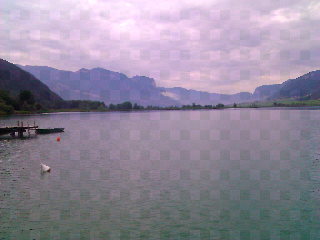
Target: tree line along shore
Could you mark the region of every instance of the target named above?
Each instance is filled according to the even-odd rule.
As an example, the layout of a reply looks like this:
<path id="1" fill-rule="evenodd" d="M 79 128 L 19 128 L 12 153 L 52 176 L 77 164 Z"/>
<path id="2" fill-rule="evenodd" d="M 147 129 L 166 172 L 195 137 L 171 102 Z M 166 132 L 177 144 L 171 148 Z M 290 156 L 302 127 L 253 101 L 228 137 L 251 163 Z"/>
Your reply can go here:
<path id="1" fill-rule="evenodd" d="M 147 108 L 136 103 L 133 104 L 129 101 L 115 104 L 111 103 L 108 105 L 101 101 L 81 100 L 73 100 L 45 101 L 39 102 L 35 101 L 34 95 L 31 91 L 27 90 L 20 91 L 20 94 L 15 98 L 11 97 L 6 91 L 0 89 L 0 115 L 27 114 L 58 112 L 84 112 L 95 111 L 99 112 L 110 111 L 119 111 L 142 110 L 176 110 L 199 109 L 212 109 L 235 108 L 249 108 L 272 107 L 297 107 L 316 106 L 320 106 L 320 100 L 313 100 L 300 101 L 287 99 L 283 100 L 246 103 L 226 105 L 219 103 L 216 105 L 202 105 L 194 103 L 191 105 L 182 105 L 182 107 L 174 106 L 164 107 L 148 105 Z"/>
<path id="2" fill-rule="evenodd" d="M 116 103 L 118 104 L 111 103 L 107 105 L 103 102 L 99 101 L 83 100 L 73 100 L 51 101 L 47 101 L 39 102 L 35 101 L 34 96 L 32 92 L 28 90 L 21 91 L 18 97 L 12 98 L 6 91 L 0 90 L 0 115 L 25 114 L 41 113 L 60 112 L 70 112 L 81 111 L 79 112 L 97 111 L 101 112 L 108 111 L 117 111 L 140 110 L 170 110 L 193 109 L 208 109 L 225 108 L 224 104 L 220 103 L 214 106 L 212 105 L 208 105 L 202 106 L 194 103 L 191 105 L 184 105 L 181 107 L 176 106 L 164 107 L 148 105 L 147 107 L 142 106 L 136 103 L 132 104 L 129 100 L 122 103 Z"/>

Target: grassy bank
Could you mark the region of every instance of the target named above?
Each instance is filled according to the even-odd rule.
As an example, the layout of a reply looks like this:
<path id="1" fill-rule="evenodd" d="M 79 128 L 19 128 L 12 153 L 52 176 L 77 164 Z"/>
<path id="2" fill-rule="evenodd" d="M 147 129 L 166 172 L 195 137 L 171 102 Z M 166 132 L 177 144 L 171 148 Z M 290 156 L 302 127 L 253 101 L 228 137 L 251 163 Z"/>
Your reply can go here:
<path id="1" fill-rule="evenodd" d="M 299 101 L 295 99 L 281 99 L 283 100 L 269 101 L 256 102 L 250 103 L 246 103 L 238 104 L 238 107 L 243 108 L 253 108 L 272 107 L 305 107 L 316 106 L 320 106 L 320 100 L 313 100 Z"/>

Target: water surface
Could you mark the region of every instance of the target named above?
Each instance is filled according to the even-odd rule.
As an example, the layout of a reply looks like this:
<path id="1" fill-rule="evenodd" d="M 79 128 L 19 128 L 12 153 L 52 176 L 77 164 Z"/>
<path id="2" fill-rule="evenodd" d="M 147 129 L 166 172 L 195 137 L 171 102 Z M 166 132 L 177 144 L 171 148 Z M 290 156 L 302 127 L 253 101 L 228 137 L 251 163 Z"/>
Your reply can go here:
<path id="1" fill-rule="evenodd" d="M 3 136 L 0 141 L 0 188 L 1 214 L 0 239 L 189 239 L 320 239 L 319 222 L 320 186 L 319 182 L 320 110 L 258 109 L 232 109 L 224 110 L 117 112 L 105 113 L 67 113 L 30 116 L 14 116 L 0 120 L 0 125 L 5 126 L 15 125 L 18 120 L 31 124 L 35 121 L 40 128 L 55 127 L 65 127 L 65 133 L 42 135 L 28 139 L 12 139 Z M 40 168 L 41 162 L 51 167 L 51 172 L 41 175 Z M 61 142 L 55 141 L 59 135 Z"/>

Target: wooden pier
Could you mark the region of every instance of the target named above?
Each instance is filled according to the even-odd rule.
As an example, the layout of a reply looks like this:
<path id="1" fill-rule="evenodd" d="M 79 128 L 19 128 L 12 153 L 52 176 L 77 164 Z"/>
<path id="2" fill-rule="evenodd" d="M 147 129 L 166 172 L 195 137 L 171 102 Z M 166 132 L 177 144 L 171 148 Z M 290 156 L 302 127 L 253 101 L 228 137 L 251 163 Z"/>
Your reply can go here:
<path id="1" fill-rule="evenodd" d="M 14 138 L 17 132 L 19 138 L 21 138 L 23 137 L 23 133 L 26 132 L 28 133 L 28 137 L 30 137 L 30 130 L 34 130 L 36 136 L 37 133 L 36 128 L 37 130 L 38 126 L 35 126 L 35 121 L 33 126 L 25 126 L 24 126 L 22 121 L 20 125 L 20 121 L 19 120 L 17 126 L 9 127 L 1 127 L 0 130 L 0 135 L 4 135 L 9 134 Z"/>

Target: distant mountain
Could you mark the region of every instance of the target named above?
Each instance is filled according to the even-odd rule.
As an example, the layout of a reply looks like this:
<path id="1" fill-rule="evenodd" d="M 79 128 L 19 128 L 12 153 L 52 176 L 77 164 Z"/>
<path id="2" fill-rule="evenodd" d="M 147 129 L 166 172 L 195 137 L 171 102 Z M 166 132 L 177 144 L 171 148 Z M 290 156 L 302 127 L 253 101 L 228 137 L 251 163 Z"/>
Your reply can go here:
<path id="1" fill-rule="evenodd" d="M 313 71 L 306 74 L 295 79 L 290 79 L 281 84 L 281 87 L 268 99 L 272 100 L 290 98 L 302 98 L 310 95 L 320 90 L 320 70 L 316 70 L 318 71 Z"/>
<path id="2" fill-rule="evenodd" d="M 44 66 L 18 66 L 38 77 L 42 82 L 46 84 L 55 92 L 61 96 L 64 100 L 75 100 L 79 99 L 84 100 L 94 100 L 103 101 L 107 104 L 114 103 L 121 103 L 125 101 L 129 101 L 145 106 L 149 105 L 158 106 L 182 106 L 179 102 L 167 96 L 162 89 L 156 87 L 155 79 L 143 76 L 137 76 L 130 78 L 121 73 L 115 72 L 101 68 L 85 69 L 83 68 L 75 72 L 69 71 L 64 71 Z"/>
<path id="3" fill-rule="evenodd" d="M 8 91 L 11 97 L 17 97 L 22 90 L 30 90 L 34 95 L 35 101 L 42 103 L 47 101 L 51 101 L 62 100 L 61 97 L 52 91 L 42 82 L 34 76 L 28 72 L 22 69 L 14 64 L 0 58 L 0 90 L 4 90 Z"/>
<path id="4" fill-rule="evenodd" d="M 313 93 L 320 89 L 320 70 L 311 72 L 296 79 L 291 79 L 281 84 L 267 85 L 263 85 L 256 88 L 253 94 L 248 92 L 242 92 L 230 95 L 226 94 L 211 93 L 178 87 L 171 88 L 157 87 L 154 79 L 143 76 L 137 76 L 130 78 L 121 73 L 115 72 L 101 68 L 94 68 L 90 70 L 83 68 L 75 72 L 69 71 L 64 71 L 44 66 L 19 66 L 23 69 L 31 73 L 37 77 L 65 100 L 94 100 L 103 101 L 107 104 L 114 103 L 120 103 L 125 101 L 129 101 L 145 106 L 149 105 L 158 106 L 174 106 L 191 105 L 194 103 L 203 105 L 216 105 L 219 103 L 228 104 L 250 102 L 255 101 L 274 100 L 284 98 L 295 97 L 299 98 Z"/>
<path id="5" fill-rule="evenodd" d="M 261 100 L 256 98 L 252 99 L 252 94 L 247 92 L 243 92 L 231 95 L 205 92 L 201 91 L 191 90 L 179 87 L 171 88 L 157 87 L 154 79 L 143 76 L 137 76 L 130 78 L 121 73 L 115 72 L 101 68 L 94 68 L 90 70 L 83 68 L 75 72 L 60 70 L 45 66 L 25 66 L 17 65 L 21 68 L 31 73 L 37 77 L 65 100 L 74 100 L 78 99 L 85 100 L 96 100 L 103 101 L 107 104 L 128 101 L 145 106 L 149 105 L 158 106 L 175 106 L 190 105 L 193 103 L 204 105 L 215 105 L 219 103 L 228 104 L 246 102 L 254 100 Z"/>
<path id="6" fill-rule="evenodd" d="M 178 101 L 183 105 L 192 105 L 192 103 L 194 103 L 202 105 L 202 106 L 207 105 L 216 105 L 219 103 L 228 104 L 244 102 L 251 101 L 251 96 L 252 94 L 247 92 L 243 92 L 231 95 L 214 93 L 203 92 L 203 91 L 190 90 L 183 88 L 179 87 L 176 87 L 172 88 L 159 88 L 164 91 L 166 95 Z"/>
<path id="7" fill-rule="evenodd" d="M 256 99 L 261 100 L 261 101 L 271 97 L 272 96 L 281 88 L 281 84 L 276 84 L 272 85 L 264 85 L 257 87 L 251 97 L 252 99 Z"/>
<path id="8" fill-rule="evenodd" d="M 218 103 L 228 104 L 258 101 L 270 100 L 274 100 L 288 98 L 295 98 L 299 99 L 308 96 L 312 99 L 320 99 L 320 70 L 316 70 L 308 73 L 295 79 L 290 79 L 281 84 L 267 85 L 263 85 L 256 88 L 253 94 L 246 92 L 242 92 L 232 95 L 212 93 L 204 92 L 193 90 L 189 90 L 182 88 L 178 87 L 172 88 L 162 88 L 167 94 L 169 96 L 181 102 L 181 104 L 186 105 L 194 103 L 204 105 L 215 105 Z"/>
<path id="9" fill-rule="evenodd" d="M 308 73 L 295 79 L 290 79 L 281 84 L 267 85 L 263 85 L 256 88 L 253 94 L 246 92 L 242 92 L 232 95 L 212 93 L 204 92 L 193 90 L 189 90 L 182 88 L 178 87 L 172 88 L 163 88 L 163 90 L 167 92 L 167 96 L 168 95 L 175 99 L 179 101 L 184 105 L 195 103 L 203 105 L 215 105 L 218 103 L 228 104 L 237 103 L 257 101 L 272 100 L 282 99 L 287 98 L 298 98 L 296 99 L 304 98 L 310 95 L 310 99 L 320 99 L 320 70 L 316 70 Z"/>

